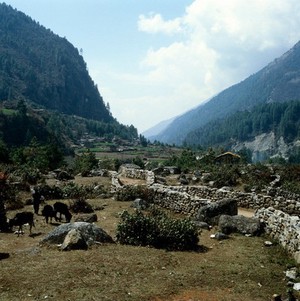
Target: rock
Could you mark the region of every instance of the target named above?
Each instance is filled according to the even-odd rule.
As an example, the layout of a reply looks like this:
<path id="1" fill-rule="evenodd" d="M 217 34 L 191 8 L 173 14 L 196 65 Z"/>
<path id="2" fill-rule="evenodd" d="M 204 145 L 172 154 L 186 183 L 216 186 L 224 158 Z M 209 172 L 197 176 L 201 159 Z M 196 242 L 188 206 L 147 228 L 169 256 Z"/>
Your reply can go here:
<path id="1" fill-rule="evenodd" d="M 208 223 L 204 222 L 197 221 L 193 221 L 193 225 L 194 223 L 198 229 L 202 229 L 209 230 L 211 229 L 211 227 Z"/>
<path id="2" fill-rule="evenodd" d="M 236 200 L 227 198 L 228 199 L 223 199 L 219 201 L 208 204 L 200 208 L 197 214 L 196 219 L 198 221 L 206 222 L 207 223 L 213 225 L 217 225 L 220 217 L 222 214 L 233 215 L 237 215 L 238 213 L 237 201 Z"/>
<path id="3" fill-rule="evenodd" d="M 74 176 L 73 176 L 67 172 L 63 170 L 61 172 L 60 170 L 57 174 L 57 179 L 61 181 L 69 180 L 74 179 Z"/>
<path id="4" fill-rule="evenodd" d="M 65 238 L 69 231 L 73 229 L 78 230 L 81 234 L 83 238 L 89 246 L 95 243 L 114 243 L 114 242 L 111 236 L 107 234 L 104 230 L 94 224 L 89 223 L 85 222 L 76 222 L 70 223 L 60 225 L 42 239 L 40 243 L 41 245 L 58 244 L 62 244 Z"/>
<path id="5" fill-rule="evenodd" d="M 300 291 L 300 283 L 294 283 L 293 289 L 297 291 Z"/>
<path id="6" fill-rule="evenodd" d="M 297 269 L 298 268 L 294 267 L 292 268 L 288 270 L 287 270 L 285 274 L 288 279 L 290 279 L 295 280 L 297 277 Z"/>
<path id="7" fill-rule="evenodd" d="M 152 172 L 156 175 L 158 175 L 163 173 L 163 167 L 158 167 L 153 169 L 152 168 Z"/>
<path id="8" fill-rule="evenodd" d="M 178 177 L 178 181 L 179 181 L 181 185 L 188 185 L 189 183 L 189 182 L 186 175 L 183 173 L 181 173 Z"/>
<path id="9" fill-rule="evenodd" d="M 149 203 L 146 201 L 142 199 L 138 198 L 136 199 L 135 199 L 131 205 L 131 207 L 135 208 L 139 210 L 144 210 L 148 208 L 149 207 Z"/>
<path id="10" fill-rule="evenodd" d="M 265 240 L 264 245 L 268 247 L 273 245 L 274 244 L 270 241 L 266 241 Z"/>
<path id="11" fill-rule="evenodd" d="M 75 216 L 74 219 L 75 222 L 85 222 L 90 223 L 97 222 L 97 215 L 96 213 L 93 213 L 89 214 L 80 214 Z"/>
<path id="12" fill-rule="evenodd" d="M 241 215 L 236 215 L 232 216 L 228 215 L 221 215 L 219 219 L 218 228 L 219 226 L 220 231 L 226 234 L 235 233 L 248 234 L 253 235 L 257 235 L 261 234 L 262 230 L 262 227 L 260 222 L 259 219 L 250 217 L 246 217 Z"/>
<path id="13" fill-rule="evenodd" d="M 218 240 L 222 240 L 229 239 L 229 236 L 223 233 L 219 232 L 216 233 L 211 235 L 210 238 L 212 238 Z"/>
<path id="14" fill-rule="evenodd" d="M 72 250 L 77 250 L 81 249 L 82 250 L 86 250 L 88 249 L 88 245 L 87 243 L 82 236 L 81 232 L 77 229 L 71 229 L 67 234 L 61 246 L 61 249 L 65 251 Z"/>
<path id="15" fill-rule="evenodd" d="M 275 294 L 272 296 L 272 300 L 275 301 L 282 301 L 281 295 Z"/>
<path id="16" fill-rule="evenodd" d="M 155 182 L 160 184 L 164 184 L 162 185 L 166 184 L 167 181 L 165 177 L 159 176 L 155 176 Z"/>

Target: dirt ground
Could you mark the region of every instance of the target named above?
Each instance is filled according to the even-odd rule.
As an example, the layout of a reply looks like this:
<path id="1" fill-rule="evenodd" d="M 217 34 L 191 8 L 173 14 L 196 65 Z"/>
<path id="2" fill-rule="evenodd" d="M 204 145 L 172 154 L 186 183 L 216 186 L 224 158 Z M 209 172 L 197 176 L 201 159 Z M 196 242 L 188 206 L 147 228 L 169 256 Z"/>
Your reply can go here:
<path id="1" fill-rule="evenodd" d="M 116 244 L 110 244 L 93 247 L 87 251 L 81 251 L 61 252 L 56 247 L 52 248 L 39 247 L 39 241 L 60 223 L 51 223 L 47 224 L 41 215 L 35 215 L 35 227 L 30 237 L 28 227 L 24 227 L 25 234 L 18 237 L 12 233 L 0 233 L 0 251 L 9 253 L 10 257 L 0 261 L 0 301 L 12 300 L 29 301 L 33 300 L 80 301 L 100 300 L 169 301 L 258 301 L 271 300 L 274 293 L 286 295 L 287 281 L 284 276 L 284 271 L 295 263 L 276 243 L 271 247 L 264 247 L 265 237 L 247 237 L 240 235 L 231 235 L 229 240 L 217 241 L 211 238 L 211 234 L 215 233 L 216 229 L 209 231 L 203 230 L 199 235 L 201 252 L 168 252 L 152 248 L 127 246 Z M 104 209 L 95 211 L 99 220 L 95 223 L 114 238 L 121 213 L 125 210 L 132 211 L 131 202 L 118 202 L 112 199 L 92 199 L 87 201 L 95 207 Z M 245 209 L 240 209 L 240 214 L 251 216 L 253 211 Z M 107 179 L 86 179 L 75 179 L 80 182 L 89 181 L 107 181 Z M 16 211 L 8 211 L 8 217 L 12 217 Z M 30 205 L 21 210 L 33 211 Z M 47 204 L 52 204 L 57 200 L 50 200 Z M 62 200 L 68 204 L 70 200 Z"/>

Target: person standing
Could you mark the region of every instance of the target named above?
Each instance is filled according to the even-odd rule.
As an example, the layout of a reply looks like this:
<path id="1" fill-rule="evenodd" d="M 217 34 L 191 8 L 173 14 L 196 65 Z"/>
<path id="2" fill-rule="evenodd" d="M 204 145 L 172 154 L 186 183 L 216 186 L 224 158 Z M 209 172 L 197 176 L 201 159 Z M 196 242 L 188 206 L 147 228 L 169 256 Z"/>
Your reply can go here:
<path id="1" fill-rule="evenodd" d="M 40 193 L 39 193 L 37 188 L 33 188 L 32 191 L 33 203 L 34 213 L 38 215 L 40 203 L 41 201 Z"/>

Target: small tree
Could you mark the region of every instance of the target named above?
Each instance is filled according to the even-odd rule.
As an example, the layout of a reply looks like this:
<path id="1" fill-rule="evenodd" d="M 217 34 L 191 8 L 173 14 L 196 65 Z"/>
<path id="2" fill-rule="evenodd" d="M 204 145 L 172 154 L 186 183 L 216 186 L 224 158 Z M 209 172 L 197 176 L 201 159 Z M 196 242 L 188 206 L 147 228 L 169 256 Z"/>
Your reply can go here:
<path id="1" fill-rule="evenodd" d="M 75 169 L 77 172 L 81 172 L 83 174 L 87 173 L 98 165 L 98 161 L 96 158 L 95 154 L 89 151 L 86 153 L 82 154 L 82 155 L 77 157 L 75 163 Z"/>

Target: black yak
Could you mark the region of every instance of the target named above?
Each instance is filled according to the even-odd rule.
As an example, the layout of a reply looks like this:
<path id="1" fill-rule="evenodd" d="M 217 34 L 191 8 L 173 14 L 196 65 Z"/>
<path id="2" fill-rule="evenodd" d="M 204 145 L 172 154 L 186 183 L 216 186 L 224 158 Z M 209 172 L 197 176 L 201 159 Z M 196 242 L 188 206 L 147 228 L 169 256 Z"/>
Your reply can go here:
<path id="1" fill-rule="evenodd" d="M 8 224 L 10 229 L 11 229 L 15 226 L 18 226 L 18 235 L 23 232 L 22 227 L 23 225 L 28 223 L 30 227 L 29 229 L 31 235 L 31 231 L 33 226 L 35 227 L 34 220 L 34 214 L 31 212 L 19 212 L 21 213 L 16 213 L 15 217 L 11 219 L 9 219 Z"/>
<path id="2" fill-rule="evenodd" d="M 60 215 L 58 219 L 60 222 L 62 218 L 61 219 L 62 214 L 64 215 L 67 223 L 69 223 L 72 217 L 72 214 L 70 213 L 67 205 L 61 202 L 56 202 L 54 205 L 54 210 L 57 217 L 57 213 L 61 214 Z"/>
<path id="3" fill-rule="evenodd" d="M 56 218 L 54 219 L 57 221 L 56 211 L 54 209 L 51 205 L 46 205 L 43 207 L 42 214 L 43 217 L 44 215 L 47 225 L 50 217 L 50 222 L 52 222 L 52 218 Z"/>

